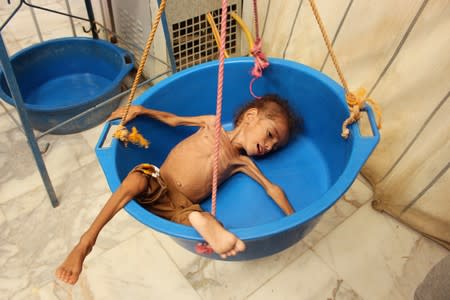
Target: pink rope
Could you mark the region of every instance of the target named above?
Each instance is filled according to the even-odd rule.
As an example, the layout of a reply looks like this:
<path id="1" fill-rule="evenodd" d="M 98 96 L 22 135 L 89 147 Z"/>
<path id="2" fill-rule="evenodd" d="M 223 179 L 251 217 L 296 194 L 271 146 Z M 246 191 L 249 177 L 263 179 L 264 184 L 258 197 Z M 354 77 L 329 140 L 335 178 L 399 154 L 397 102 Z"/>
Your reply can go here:
<path id="1" fill-rule="evenodd" d="M 257 1 L 253 0 L 253 8 L 254 16 L 255 32 L 256 38 L 254 46 L 251 50 L 251 53 L 254 58 L 254 66 L 251 72 L 251 74 L 253 77 L 250 83 L 249 89 L 251 95 L 255 98 L 260 99 L 261 97 L 255 95 L 253 91 L 253 84 L 256 80 L 262 76 L 263 70 L 269 66 L 269 63 L 266 56 L 262 51 L 262 41 L 259 35 L 259 26 L 257 8 Z"/>
<path id="2" fill-rule="evenodd" d="M 217 94 L 216 107 L 215 130 L 214 156 L 213 161 L 213 169 L 212 192 L 212 198 L 211 213 L 214 217 L 216 214 L 216 207 L 217 195 L 218 181 L 219 161 L 220 139 L 221 131 L 222 127 L 221 123 L 222 107 L 223 90 L 224 68 L 225 51 L 226 31 L 227 9 L 227 0 L 222 0 L 221 29 L 221 41 L 219 51 L 219 62 L 218 81 Z M 215 251 L 206 243 L 198 243 L 195 248 L 196 252 L 200 254 L 211 254 Z"/>
<path id="3" fill-rule="evenodd" d="M 256 40 L 258 40 L 260 39 L 259 32 L 259 28 L 258 17 L 257 4 L 257 0 L 253 0 L 253 8 L 254 18 L 255 32 Z"/>
<path id="4" fill-rule="evenodd" d="M 215 217 L 216 211 L 216 205 L 218 182 L 220 140 L 222 124 L 221 126 L 222 105 L 223 91 L 224 69 L 225 50 L 227 17 L 227 0 L 222 0 L 221 28 L 221 39 L 219 55 L 218 87 L 217 88 L 216 114 L 215 125 L 215 139 L 214 150 L 213 171 L 212 194 L 212 201 L 211 214 Z"/>

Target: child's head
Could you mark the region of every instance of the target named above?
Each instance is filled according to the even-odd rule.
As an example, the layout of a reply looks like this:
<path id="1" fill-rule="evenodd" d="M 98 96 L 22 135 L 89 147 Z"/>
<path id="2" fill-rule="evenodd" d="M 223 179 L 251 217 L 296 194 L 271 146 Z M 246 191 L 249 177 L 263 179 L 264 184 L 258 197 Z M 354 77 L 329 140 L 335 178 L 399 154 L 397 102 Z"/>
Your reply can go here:
<path id="1" fill-rule="evenodd" d="M 255 99 L 242 106 L 236 115 L 234 122 L 236 127 L 244 125 L 245 131 L 244 137 L 245 137 L 244 149 L 248 155 L 263 155 L 286 144 L 290 138 L 296 134 L 300 130 L 301 120 L 295 113 L 286 100 L 281 99 L 278 95 L 266 95 L 259 99 Z"/>

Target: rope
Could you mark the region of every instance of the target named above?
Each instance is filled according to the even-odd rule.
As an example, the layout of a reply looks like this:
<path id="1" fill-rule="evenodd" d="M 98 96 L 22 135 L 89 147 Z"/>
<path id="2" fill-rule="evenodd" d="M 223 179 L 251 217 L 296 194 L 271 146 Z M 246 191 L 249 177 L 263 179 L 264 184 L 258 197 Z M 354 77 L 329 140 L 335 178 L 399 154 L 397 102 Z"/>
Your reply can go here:
<path id="1" fill-rule="evenodd" d="M 259 30 L 258 14 L 257 7 L 257 0 L 253 0 L 253 8 L 254 18 L 255 32 L 255 36 L 257 40 L 260 39 Z"/>
<path id="2" fill-rule="evenodd" d="M 361 88 L 354 93 L 350 92 L 348 86 L 338 62 L 331 43 L 319 13 L 316 5 L 315 0 L 309 0 L 309 2 L 316 20 L 318 24 L 332 60 L 335 68 L 339 76 L 341 82 L 345 91 L 346 97 L 346 101 L 349 107 L 350 111 L 350 117 L 345 120 L 342 126 L 342 137 L 348 138 L 350 132 L 348 126 L 360 119 L 360 111 L 364 106 L 367 101 L 373 108 L 376 114 L 376 119 L 377 127 L 381 129 L 381 110 L 379 106 L 373 99 L 367 98 L 365 90 Z"/>
<path id="3" fill-rule="evenodd" d="M 215 135 L 213 165 L 212 195 L 211 215 L 216 216 L 217 191 L 218 185 L 219 157 L 220 143 L 220 139 L 222 127 L 221 123 L 223 90 L 224 67 L 225 53 L 226 30 L 227 10 L 227 0 L 222 0 L 222 8 L 220 32 L 220 43 L 217 43 L 219 47 L 219 62 L 218 79 L 217 94 L 216 107 L 215 130 Z M 200 254 L 212 254 L 214 251 L 209 244 L 204 242 L 205 243 L 197 243 L 195 247 L 196 252 Z"/>
<path id="4" fill-rule="evenodd" d="M 255 95 L 253 91 L 253 84 L 256 80 L 262 76 L 263 70 L 269 66 L 269 63 L 265 55 L 262 51 L 262 41 L 259 34 L 259 27 L 257 7 L 257 0 L 253 0 L 254 23 L 255 27 L 255 35 L 256 37 L 254 45 L 250 52 L 254 57 L 254 66 L 251 72 L 251 74 L 253 77 L 250 83 L 249 89 L 252 96 L 257 99 L 260 99 L 261 97 Z"/>
<path id="5" fill-rule="evenodd" d="M 117 130 L 112 136 L 122 141 L 125 145 L 129 142 L 139 145 L 143 147 L 148 148 L 149 143 L 142 135 L 138 133 L 135 127 L 133 127 L 131 134 L 124 125 L 127 116 L 133 99 L 148 56 L 157 28 L 166 5 L 166 0 L 161 0 L 158 12 L 152 25 L 151 31 L 149 34 L 138 68 L 136 75 L 134 79 L 125 109 L 119 126 Z"/>
<path id="6" fill-rule="evenodd" d="M 217 195 L 219 162 L 220 139 L 222 127 L 221 123 L 223 90 L 224 70 L 225 51 L 227 11 L 227 0 L 222 0 L 222 7 L 220 35 L 221 41 L 220 45 L 219 58 L 218 84 L 217 89 L 216 113 L 215 126 L 215 139 L 214 150 L 213 171 L 212 194 L 212 200 L 211 213 L 214 217 L 216 214 L 216 205 Z"/>

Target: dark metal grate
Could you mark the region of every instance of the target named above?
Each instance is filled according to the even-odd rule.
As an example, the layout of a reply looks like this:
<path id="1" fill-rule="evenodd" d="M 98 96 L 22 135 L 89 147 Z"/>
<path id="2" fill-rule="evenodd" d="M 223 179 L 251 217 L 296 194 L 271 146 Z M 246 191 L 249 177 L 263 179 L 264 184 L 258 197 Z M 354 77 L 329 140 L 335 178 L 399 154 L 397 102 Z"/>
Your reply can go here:
<path id="1" fill-rule="evenodd" d="M 172 25 L 172 45 L 177 71 L 181 70 L 197 64 L 217 59 L 219 55 L 219 50 L 208 22 L 205 14 L 179 22 Z M 225 46 L 229 56 L 237 52 L 237 22 L 228 13 L 227 22 L 227 34 Z M 220 23 L 221 9 L 210 11 L 220 33 Z M 238 5 L 234 4 L 228 7 L 228 12 L 236 11 Z"/>

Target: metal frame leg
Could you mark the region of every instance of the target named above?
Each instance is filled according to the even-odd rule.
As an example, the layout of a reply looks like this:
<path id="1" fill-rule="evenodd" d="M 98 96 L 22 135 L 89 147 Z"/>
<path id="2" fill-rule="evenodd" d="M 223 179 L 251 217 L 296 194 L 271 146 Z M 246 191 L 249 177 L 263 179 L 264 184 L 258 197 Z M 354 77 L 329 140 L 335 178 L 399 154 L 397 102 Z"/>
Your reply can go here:
<path id="1" fill-rule="evenodd" d="M 162 28 L 163 26 L 163 31 L 165 36 L 166 46 L 170 63 L 170 66 L 172 70 L 172 74 L 174 74 L 177 72 L 175 59 L 173 53 L 171 38 L 166 15 L 165 11 L 163 11 L 161 18 Z M 158 4 L 158 8 L 161 4 L 161 0 L 158 0 L 157 2 Z"/>
<path id="2" fill-rule="evenodd" d="M 37 166 L 46 189 L 53 207 L 57 207 L 59 204 L 45 165 L 36 140 L 28 117 L 20 90 L 4 43 L 2 35 L 0 33 L 0 60 L 5 76 L 5 78 L 11 92 L 11 96 L 15 101 L 16 107 L 29 145 L 31 149 Z"/>

